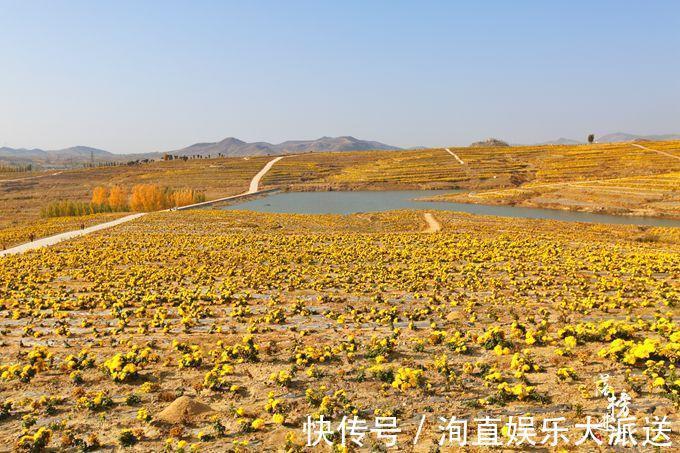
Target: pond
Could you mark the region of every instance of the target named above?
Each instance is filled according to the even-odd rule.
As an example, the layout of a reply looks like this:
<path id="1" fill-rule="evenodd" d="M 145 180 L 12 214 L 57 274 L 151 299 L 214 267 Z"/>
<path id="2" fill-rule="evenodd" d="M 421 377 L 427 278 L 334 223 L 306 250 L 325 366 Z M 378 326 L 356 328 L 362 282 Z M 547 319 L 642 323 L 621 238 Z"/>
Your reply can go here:
<path id="1" fill-rule="evenodd" d="M 672 227 L 680 227 L 680 220 L 645 217 L 621 216 L 559 210 L 496 205 L 467 204 L 463 203 L 417 201 L 418 198 L 430 197 L 458 191 L 426 190 L 412 190 L 406 191 L 294 192 L 273 193 L 263 197 L 227 206 L 218 207 L 214 209 L 233 210 L 248 210 L 260 212 L 279 213 L 322 214 L 328 213 L 345 214 L 364 212 L 371 212 L 406 209 L 456 211 L 476 214 L 523 218 L 550 219 L 564 221 L 610 224 L 627 224 Z"/>

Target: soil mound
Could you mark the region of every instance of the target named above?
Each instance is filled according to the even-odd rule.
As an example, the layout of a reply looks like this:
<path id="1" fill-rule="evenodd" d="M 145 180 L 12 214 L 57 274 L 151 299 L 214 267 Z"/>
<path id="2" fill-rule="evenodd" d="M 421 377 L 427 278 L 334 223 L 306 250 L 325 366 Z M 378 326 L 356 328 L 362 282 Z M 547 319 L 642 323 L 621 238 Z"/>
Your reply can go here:
<path id="1" fill-rule="evenodd" d="M 210 406 L 194 400 L 187 396 L 181 396 L 174 401 L 155 417 L 156 420 L 172 424 L 176 424 L 189 422 L 207 415 L 215 411 Z"/>
<path id="2" fill-rule="evenodd" d="M 510 145 L 509 144 L 501 140 L 493 138 L 490 138 L 484 141 L 475 142 L 470 145 L 470 147 L 507 147 Z"/>

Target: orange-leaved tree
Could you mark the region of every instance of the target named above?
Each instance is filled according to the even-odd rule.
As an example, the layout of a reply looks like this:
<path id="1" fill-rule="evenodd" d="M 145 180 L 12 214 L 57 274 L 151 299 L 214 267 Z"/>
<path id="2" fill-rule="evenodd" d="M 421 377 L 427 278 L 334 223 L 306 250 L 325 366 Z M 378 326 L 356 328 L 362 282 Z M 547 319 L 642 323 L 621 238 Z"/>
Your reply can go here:
<path id="1" fill-rule="evenodd" d="M 120 186 L 113 186 L 110 190 L 108 200 L 109 205 L 113 211 L 124 211 L 128 210 L 127 195 L 126 191 Z"/>
<path id="2" fill-rule="evenodd" d="M 203 193 L 198 192 L 192 189 L 185 188 L 183 189 L 176 190 L 170 193 L 169 197 L 171 206 L 185 206 L 191 204 L 200 202 L 205 201 L 205 197 Z"/>
<path id="3" fill-rule="evenodd" d="M 100 208 L 108 204 L 108 191 L 106 187 L 96 186 L 93 191 L 91 203 L 95 206 Z"/>
<path id="4" fill-rule="evenodd" d="M 165 191 L 155 184 L 138 184 L 133 187 L 130 202 L 131 209 L 135 211 L 142 211 L 146 212 L 159 210 L 168 206 L 166 191 Z"/>

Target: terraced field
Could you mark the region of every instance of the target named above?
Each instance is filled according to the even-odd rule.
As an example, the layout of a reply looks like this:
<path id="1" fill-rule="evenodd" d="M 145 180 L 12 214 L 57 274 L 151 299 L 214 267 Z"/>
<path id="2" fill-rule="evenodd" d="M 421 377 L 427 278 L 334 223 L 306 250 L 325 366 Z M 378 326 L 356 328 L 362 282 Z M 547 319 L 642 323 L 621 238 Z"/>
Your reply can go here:
<path id="1" fill-rule="evenodd" d="M 652 142 L 643 141 L 636 143 L 636 145 L 656 150 L 667 153 L 679 159 L 680 159 L 680 145 L 678 141 Z"/>
<path id="2" fill-rule="evenodd" d="M 399 419 L 399 451 L 433 451 L 442 436 L 440 416 L 471 419 L 485 416 L 536 415 L 536 444 L 549 448 L 539 419 L 563 416 L 571 446 L 584 434 L 573 425 L 605 413 L 608 401 L 596 395 L 599 374 L 608 373 L 612 392 L 631 395 L 630 413 L 637 422 L 636 441 L 643 443 L 646 420 L 666 415 L 677 423 L 680 382 L 676 369 L 680 355 L 680 331 L 676 325 L 680 300 L 680 239 L 674 229 L 592 225 L 486 217 L 443 212 L 434 214 L 442 229 L 430 234 L 422 211 L 351 215 L 278 215 L 247 212 L 192 211 L 156 213 L 109 230 L 22 255 L 0 258 L 0 444 L 22 448 L 91 449 L 133 444 L 139 451 L 203 451 L 302 450 L 306 440 L 302 427 L 308 416 L 332 418 L 334 428 L 345 414 L 373 422 L 374 416 L 393 416 Z M 364 447 L 382 452 L 387 442 L 367 432 Z M 422 419 L 424 423 L 419 446 L 411 444 Z M 514 442 L 507 431 L 500 433 L 503 444 Z M 676 423 L 671 439 L 679 442 Z"/>
<path id="3" fill-rule="evenodd" d="M 508 204 L 535 207 L 610 213 L 615 214 L 680 218 L 680 172 L 675 172 L 618 178 L 589 180 L 548 184 L 530 183 L 514 188 L 492 190 L 442 196 L 433 198 L 434 200 L 447 201 L 469 202 L 487 204 Z"/>
<path id="4" fill-rule="evenodd" d="M 264 178 L 263 183 L 270 186 L 285 186 L 292 190 L 348 190 L 361 189 L 378 190 L 394 188 L 407 189 L 419 188 L 426 189 L 462 187 L 483 184 L 490 174 L 472 173 L 469 168 L 462 166 L 443 149 L 430 149 L 428 150 L 325 153 L 306 154 L 288 158 L 281 162 Z M 511 163 L 494 161 L 490 166 L 501 168 L 506 165 L 506 174 L 523 169 L 522 165 Z M 500 184 L 500 181 L 490 182 L 494 186 Z"/>
<path id="5" fill-rule="evenodd" d="M 291 190 L 318 190 L 466 188 L 475 191 L 437 199 L 477 203 L 506 204 L 612 213 L 680 217 L 679 181 L 680 161 L 669 156 L 680 155 L 680 142 L 644 142 L 642 146 L 652 148 L 667 154 L 642 149 L 629 143 L 596 145 L 511 147 L 505 148 L 451 148 L 464 161 L 462 165 L 444 149 L 327 153 L 312 153 L 287 157 L 276 164 L 263 180 L 264 187 Z M 77 219 L 59 221 L 39 219 L 39 210 L 52 200 L 88 201 L 94 187 L 118 185 L 129 188 L 138 183 L 149 183 L 172 188 L 192 188 L 212 199 L 240 193 L 246 189 L 249 181 L 269 158 L 261 157 L 249 159 L 236 158 L 162 162 L 130 167 L 110 167 L 41 173 L 41 177 L 0 183 L 0 245 L 10 246 L 33 234 L 37 237 L 61 232 L 83 223 Z"/>
<path id="6" fill-rule="evenodd" d="M 462 165 L 443 149 L 395 151 L 331 153 L 318 153 L 301 155 L 283 161 L 265 177 L 264 183 L 273 186 L 290 186 L 292 190 L 309 190 L 365 188 L 377 189 L 395 187 L 410 188 L 461 187 L 465 188 L 518 186 L 527 183 L 546 183 L 650 175 L 667 172 L 672 169 L 680 169 L 680 163 L 663 155 L 636 147 L 628 143 L 613 144 L 564 146 L 553 145 L 486 148 L 449 148 L 466 163 Z M 656 146 L 660 149 L 680 152 L 680 142 L 645 142 L 645 146 Z"/>
<path id="7" fill-rule="evenodd" d="M 508 204 L 523 206 L 651 216 L 680 217 L 680 160 L 649 150 L 641 149 L 630 143 L 590 146 L 548 146 L 535 149 L 521 148 L 509 148 L 507 154 L 508 158 L 530 163 L 525 173 L 515 173 L 513 186 L 464 194 L 456 194 L 435 198 L 440 200 L 477 203 Z M 488 172 L 485 160 L 478 154 L 466 154 L 466 149 L 457 149 L 457 154 L 475 171 Z M 660 150 L 671 155 L 680 154 L 680 142 L 645 142 L 643 146 Z M 502 148 L 497 148 L 498 153 L 503 153 Z"/>

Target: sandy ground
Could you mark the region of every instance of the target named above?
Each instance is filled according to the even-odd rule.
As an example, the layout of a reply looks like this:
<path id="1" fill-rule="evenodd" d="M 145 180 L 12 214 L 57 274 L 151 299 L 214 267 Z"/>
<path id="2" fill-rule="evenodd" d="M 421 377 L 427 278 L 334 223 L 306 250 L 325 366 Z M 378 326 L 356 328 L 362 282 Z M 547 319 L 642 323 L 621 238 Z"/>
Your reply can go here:
<path id="1" fill-rule="evenodd" d="M 433 233 L 441 230 L 441 226 L 440 224 L 434 217 L 431 213 L 426 213 L 425 212 L 424 217 L 428 225 L 427 229 L 423 231 L 429 233 Z"/>

